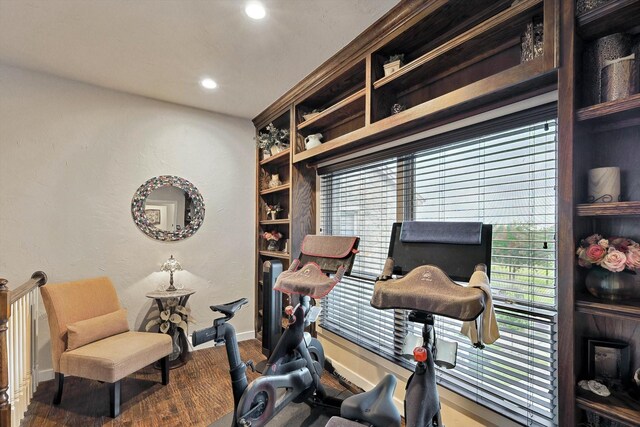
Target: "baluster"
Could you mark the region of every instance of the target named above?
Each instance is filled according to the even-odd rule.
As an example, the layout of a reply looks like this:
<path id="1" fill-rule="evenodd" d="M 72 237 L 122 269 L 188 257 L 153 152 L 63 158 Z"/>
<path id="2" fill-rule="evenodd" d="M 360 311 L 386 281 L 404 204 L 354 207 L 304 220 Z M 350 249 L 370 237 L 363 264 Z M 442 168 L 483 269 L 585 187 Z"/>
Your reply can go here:
<path id="1" fill-rule="evenodd" d="M 10 317 L 9 294 L 6 279 L 0 279 L 0 427 L 7 427 L 11 425 L 11 408 L 9 402 L 9 397 L 8 393 L 9 381 L 7 335 L 8 320 Z"/>

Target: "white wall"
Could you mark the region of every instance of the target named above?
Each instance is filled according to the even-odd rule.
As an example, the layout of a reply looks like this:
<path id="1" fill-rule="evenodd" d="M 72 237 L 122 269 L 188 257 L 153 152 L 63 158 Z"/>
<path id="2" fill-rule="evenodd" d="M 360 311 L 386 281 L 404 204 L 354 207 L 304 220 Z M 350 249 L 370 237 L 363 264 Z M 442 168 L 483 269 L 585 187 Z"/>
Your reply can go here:
<path id="1" fill-rule="evenodd" d="M 52 283 L 103 275 L 112 278 L 124 308 L 128 309 L 130 325 L 138 328 L 152 304 L 144 295 L 168 279 L 168 273 L 159 273 L 160 264 L 173 254 L 187 271 L 176 272 L 176 280 L 198 291 L 190 300 L 192 316 L 199 324 L 189 326 L 192 330 L 210 325 L 214 315 L 207 306 L 243 297 L 253 298 L 253 278 L 255 155 L 252 125 L 249 121 L 125 94 L 0 64 L 0 276 L 9 279 L 10 287 L 20 285 L 36 270 L 44 270 Z M 178 175 L 192 182 L 204 196 L 206 214 L 202 228 L 193 236 L 181 242 L 166 243 L 152 240 L 135 227 L 130 211 L 131 198 L 138 187 L 151 177 L 165 174 Z M 46 316 L 43 309 L 40 321 L 40 371 L 51 366 Z M 239 333 L 253 337 L 253 306 L 253 301 L 234 322 Z"/>

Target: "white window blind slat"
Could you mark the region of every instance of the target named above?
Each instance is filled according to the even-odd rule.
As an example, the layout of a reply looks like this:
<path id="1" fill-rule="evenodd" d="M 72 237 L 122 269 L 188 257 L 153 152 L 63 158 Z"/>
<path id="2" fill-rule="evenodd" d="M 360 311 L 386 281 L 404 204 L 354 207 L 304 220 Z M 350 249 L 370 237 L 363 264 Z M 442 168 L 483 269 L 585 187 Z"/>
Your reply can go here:
<path id="1" fill-rule="evenodd" d="M 509 129 L 504 127 L 494 132 L 411 153 L 403 152 L 400 157 L 389 157 L 341 170 L 335 170 L 321 176 L 321 228 L 324 234 L 360 236 L 361 242 L 351 276 L 346 278 L 323 300 L 322 327 L 380 355 L 412 369 L 412 363 L 400 354 L 406 332 L 420 333 L 420 325 L 409 323 L 403 310 L 376 310 L 369 305 L 375 277 L 380 274 L 387 256 L 392 223 L 405 220 L 454 221 L 467 220 L 493 224 L 492 283 L 496 313 L 501 329 L 501 340 L 483 350 L 474 349 L 466 338 L 459 333 L 461 322 L 436 316 L 436 332 L 439 338 L 459 342 L 458 367 L 453 370 L 437 370 L 440 384 L 526 425 L 552 426 L 556 424 L 556 193 L 556 119 L 540 120 L 539 115 L 535 122 Z"/>

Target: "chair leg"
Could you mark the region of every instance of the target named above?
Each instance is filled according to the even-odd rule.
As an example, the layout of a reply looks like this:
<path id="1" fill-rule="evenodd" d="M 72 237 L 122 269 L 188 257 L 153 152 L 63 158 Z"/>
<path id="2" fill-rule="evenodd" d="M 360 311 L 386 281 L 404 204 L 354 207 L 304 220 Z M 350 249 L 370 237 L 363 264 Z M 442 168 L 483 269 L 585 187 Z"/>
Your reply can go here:
<path id="1" fill-rule="evenodd" d="M 111 418 L 117 418 L 120 412 L 120 381 L 116 381 L 115 383 L 109 383 L 110 405 L 110 414 Z"/>
<path id="2" fill-rule="evenodd" d="M 64 374 L 57 372 L 55 372 L 55 381 L 57 388 L 56 392 L 54 396 L 53 403 L 55 405 L 59 405 L 61 402 L 62 395 L 63 391 L 64 381 Z"/>
<path id="3" fill-rule="evenodd" d="M 164 385 L 168 385 L 169 383 L 169 356 L 164 356 L 160 361 L 162 377 L 162 384 Z"/>

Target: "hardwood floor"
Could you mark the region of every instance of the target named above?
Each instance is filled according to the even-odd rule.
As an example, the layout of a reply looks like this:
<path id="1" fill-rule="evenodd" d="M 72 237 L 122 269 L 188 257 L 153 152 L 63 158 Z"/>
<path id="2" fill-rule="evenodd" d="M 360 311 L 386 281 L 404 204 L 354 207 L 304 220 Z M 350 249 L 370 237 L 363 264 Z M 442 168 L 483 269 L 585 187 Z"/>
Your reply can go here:
<path id="1" fill-rule="evenodd" d="M 58 407 L 51 404 L 55 389 L 53 381 L 46 381 L 39 385 L 23 421 L 23 426 L 158 426 L 166 427 L 177 426 L 207 426 L 233 409 L 233 402 L 226 355 L 224 346 L 191 352 L 191 360 L 184 366 L 171 370 L 169 386 L 161 386 L 159 370 L 148 367 L 122 381 L 121 414 L 116 420 L 108 417 L 109 396 L 106 384 L 74 377 L 66 378 L 62 402 Z M 250 340 L 239 343 L 242 360 L 252 359 L 256 363 L 263 359 L 258 340 Z M 336 379 L 325 373 L 323 383 L 336 389 L 344 389 Z M 249 381 L 260 375 L 247 370 Z"/>

